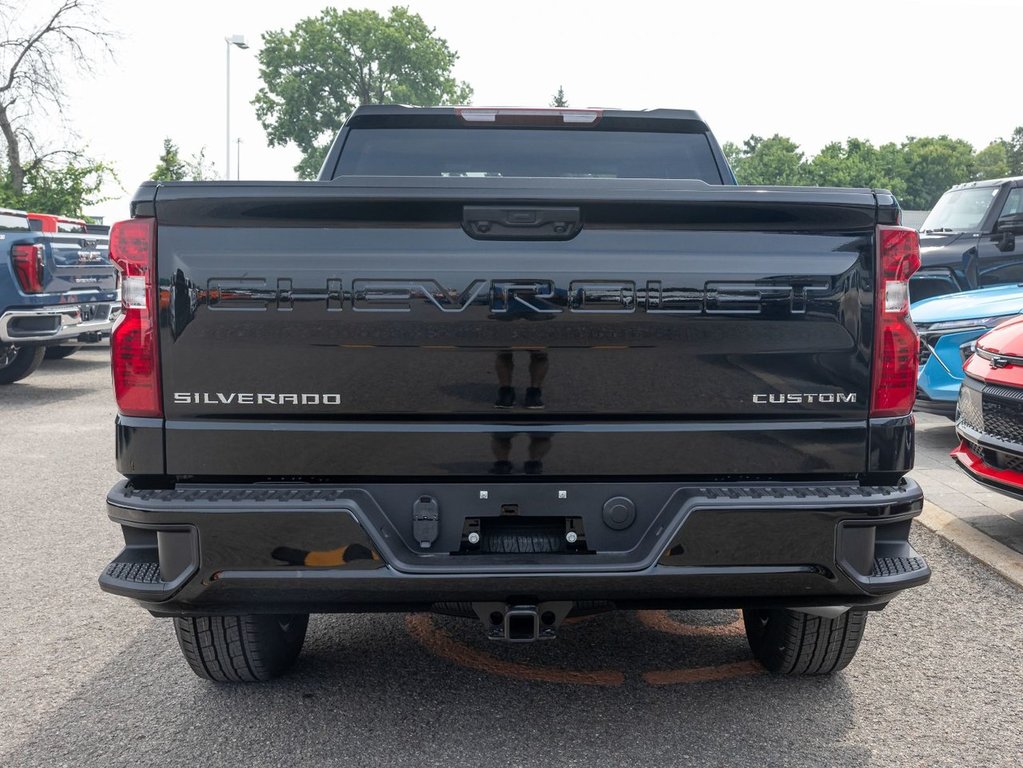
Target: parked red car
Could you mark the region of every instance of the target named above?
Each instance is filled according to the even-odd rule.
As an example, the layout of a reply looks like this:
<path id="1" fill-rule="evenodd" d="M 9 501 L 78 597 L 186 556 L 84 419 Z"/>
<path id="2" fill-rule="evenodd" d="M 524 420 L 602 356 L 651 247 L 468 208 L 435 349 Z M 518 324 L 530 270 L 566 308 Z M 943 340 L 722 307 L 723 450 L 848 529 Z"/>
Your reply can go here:
<path id="1" fill-rule="evenodd" d="M 27 216 L 32 230 L 50 233 L 88 233 L 87 223 L 83 220 L 48 214 L 29 212 Z"/>
<path id="2" fill-rule="evenodd" d="M 977 341 L 975 352 L 964 365 L 965 378 L 961 387 L 956 416 L 956 429 L 961 442 L 951 455 L 962 468 L 976 481 L 1014 497 L 1023 498 L 1023 317 L 999 325 Z"/>

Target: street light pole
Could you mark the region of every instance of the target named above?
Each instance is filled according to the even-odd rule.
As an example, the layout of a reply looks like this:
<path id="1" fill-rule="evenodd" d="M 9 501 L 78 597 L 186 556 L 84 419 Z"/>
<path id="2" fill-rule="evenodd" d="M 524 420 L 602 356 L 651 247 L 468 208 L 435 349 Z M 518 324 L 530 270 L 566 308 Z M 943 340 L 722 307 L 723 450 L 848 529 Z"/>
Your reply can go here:
<path id="1" fill-rule="evenodd" d="M 231 110 L 230 93 L 230 70 L 231 48 L 235 46 L 243 50 L 249 48 L 243 35 L 236 35 L 225 37 L 226 49 L 226 140 L 225 172 L 224 178 L 229 181 L 231 170 L 231 140 L 230 117 Z"/>

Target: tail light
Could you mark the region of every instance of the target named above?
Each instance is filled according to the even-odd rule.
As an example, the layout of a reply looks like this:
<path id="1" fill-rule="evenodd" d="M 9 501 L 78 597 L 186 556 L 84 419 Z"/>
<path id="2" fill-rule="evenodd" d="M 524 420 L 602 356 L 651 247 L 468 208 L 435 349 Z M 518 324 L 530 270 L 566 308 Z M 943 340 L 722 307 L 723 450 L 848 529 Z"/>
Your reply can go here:
<path id="1" fill-rule="evenodd" d="M 911 228 L 892 226 L 878 226 L 877 231 L 878 265 L 877 270 L 877 290 L 875 300 L 875 336 L 870 417 L 904 416 L 911 412 L 915 400 L 919 354 L 919 339 L 909 315 L 909 278 L 920 266 L 920 251 L 918 233 Z"/>
<path id="2" fill-rule="evenodd" d="M 44 282 L 45 246 L 41 244 L 15 244 L 12 248 L 11 252 L 14 271 L 23 293 L 42 293 L 44 288 Z"/>
<path id="3" fill-rule="evenodd" d="M 111 335 L 113 385 L 119 412 L 124 415 L 162 417 L 162 401 L 159 381 L 157 284 L 155 270 L 155 220 L 151 218 L 137 218 L 113 224 L 110 232 L 109 247 L 110 257 L 121 273 L 122 313 Z"/>

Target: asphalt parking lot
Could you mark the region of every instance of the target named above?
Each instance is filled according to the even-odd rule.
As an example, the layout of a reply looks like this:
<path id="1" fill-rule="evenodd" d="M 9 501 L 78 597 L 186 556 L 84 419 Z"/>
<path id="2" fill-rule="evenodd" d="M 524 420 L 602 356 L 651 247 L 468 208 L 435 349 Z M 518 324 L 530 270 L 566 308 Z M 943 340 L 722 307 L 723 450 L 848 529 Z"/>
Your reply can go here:
<path id="1" fill-rule="evenodd" d="M 314 616 L 305 649 L 292 675 L 266 685 L 222 687 L 200 681 L 184 666 L 168 623 L 98 589 L 95 578 L 120 545 L 119 533 L 104 517 L 102 498 L 115 480 L 107 350 L 97 347 L 45 365 L 24 383 L 0 389 L 0 511 L 0 639 L 0 675 L 5 691 L 0 700 L 0 766 L 182 765 L 537 766 L 545 765 L 912 766 L 1019 766 L 1023 761 L 1023 592 L 927 530 L 918 527 L 914 542 L 935 570 L 931 584 L 896 599 L 886 611 L 871 616 L 861 651 L 846 672 L 824 679 L 778 679 L 761 672 L 752 663 L 734 613 L 627 613 L 597 616 L 565 626 L 558 641 L 515 647 L 489 645 L 473 622 L 423 616 Z M 938 464 L 942 439 L 936 432 L 920 452 Z M 945 493 L 946 510 L 957 500 Z"/>

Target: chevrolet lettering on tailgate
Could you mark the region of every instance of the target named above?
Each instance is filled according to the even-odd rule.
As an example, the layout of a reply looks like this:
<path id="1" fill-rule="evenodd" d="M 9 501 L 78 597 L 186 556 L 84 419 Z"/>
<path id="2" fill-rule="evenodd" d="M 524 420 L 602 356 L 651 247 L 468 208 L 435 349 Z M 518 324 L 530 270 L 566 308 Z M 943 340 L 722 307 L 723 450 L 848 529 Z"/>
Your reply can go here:
<path id="1" fill-rule="evenodd" d="M 636 280 L 576 279 L 559 288 L 553 279 L 475 279 L 463 288 L 445 286 L 440 280 L 356 279 L 347 282 L 339 278 L 328 278 L 322 288 L 295 288 L 292 278 L 210 278 L 203 298 L 211 310 L 238 311 L 292 311 L 296 302 L 322 301 L 326 311 L 341 311 L 346 305 L 354 312 L 410 312 L 413 300 L 425 301 L 444 313 L 460 313 L 477 303 L 487 305 L 494 314 L 529 312 L 545 314 L 590 313 L 752 314 L 761 312 L 768 305 L 785 309 L 794 314 L 805 314 L 809 301 L 832 291 L 827 281 L 809 277 L 772 281 L 743 282 L 709 281 L 700 288 L 675 287 L 665 280 Z"/>

